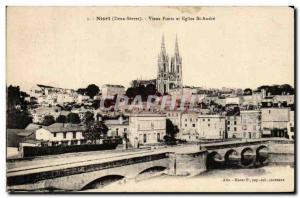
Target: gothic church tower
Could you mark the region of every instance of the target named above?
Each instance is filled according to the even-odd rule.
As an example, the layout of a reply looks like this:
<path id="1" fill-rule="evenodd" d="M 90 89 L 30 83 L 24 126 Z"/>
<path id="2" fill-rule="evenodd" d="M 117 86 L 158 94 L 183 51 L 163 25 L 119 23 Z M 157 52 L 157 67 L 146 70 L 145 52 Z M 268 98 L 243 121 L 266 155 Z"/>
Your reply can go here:
<path id="1" fill-rule="evenodd" d="M 162 36 L 161 50 L 158 56 L 158 71 L 156 83 L 157 87 L 157 89 L 161 94 L 167 93 L 172 89 L 177 89 L 182 88 L 182 59 L 179 53 L 178 41 L 176 36 L 175 46 L 175 50 L 174 54 L 171 58 L 170 63 L 169 61 L 169 57 L 166 51 L 165 45 L 164 36 Z"/>

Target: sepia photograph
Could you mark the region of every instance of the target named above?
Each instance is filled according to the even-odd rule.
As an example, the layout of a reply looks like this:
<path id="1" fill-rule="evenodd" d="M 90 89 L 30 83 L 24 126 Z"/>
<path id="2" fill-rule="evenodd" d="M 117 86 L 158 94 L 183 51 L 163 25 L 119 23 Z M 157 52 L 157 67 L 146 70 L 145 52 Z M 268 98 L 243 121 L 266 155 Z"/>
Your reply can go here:
<path id="1" fill-rule="evenodd" d="M 11 193 L 277 193 L 295 193 L 295 154 L 296 143 L 295 104 L 295 8 L 288 6 L 131 6 L 6 6 L 6 192 Z"/>

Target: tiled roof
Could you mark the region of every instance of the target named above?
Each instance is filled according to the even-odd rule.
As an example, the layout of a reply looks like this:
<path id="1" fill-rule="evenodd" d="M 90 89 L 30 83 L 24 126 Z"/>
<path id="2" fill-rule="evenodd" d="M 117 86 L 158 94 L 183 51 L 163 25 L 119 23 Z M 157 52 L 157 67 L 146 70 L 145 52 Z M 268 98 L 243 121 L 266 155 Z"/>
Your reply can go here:
<path id="1" fill-rule="evenodd" d="M 26 130 L 35 130 L 40 128 L 41 126 L 41 125 L 33 123 L 30 123 L 30 125 L 29 123 L 25 129 Z"/>
<path id="2" fill-rule="evenodd" d="M 55 123 L 49 126 L 45 127 L 43 127 L 43 128 L 51 132 L 72 132 L 81 131 L 85 131 L 86 127 L 84 125 L 78 124 L 62 123 Z"/>

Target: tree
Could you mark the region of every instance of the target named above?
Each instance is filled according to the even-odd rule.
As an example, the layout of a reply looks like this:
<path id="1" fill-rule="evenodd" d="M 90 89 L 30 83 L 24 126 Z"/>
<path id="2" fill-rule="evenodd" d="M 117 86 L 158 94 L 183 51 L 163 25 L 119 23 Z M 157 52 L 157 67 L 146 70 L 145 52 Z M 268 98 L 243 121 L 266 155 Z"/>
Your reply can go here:
<path id="1" fill-rule="evenodd" d="M 97 122 L 90 123 L 87 125 L 86 130 L 83 134 L 84 137 L 88 140 L 93 141 L 91 142 L 96 143 L 96 140 L 98 140 L 107 136 L 108 128 L 104 123 L 105 122 L 99 121 L 95 121 Z"/>
<path id="2" fill-rule="evenodd" d="M 91 98 L 92 98 L 99 93 L 100 90 L 98 86 L 94 84 L 92 84 L 88 85 L 88 87 L 84 90 L 86 91 L 86 95 L 87 95 Z"/>
<path id="3" fill-rule="evenodd" d="M 7 128 L 14 128 L 23 129 L 30 123 L 32 123 L 32 118 L 29 113 L 28 111 L 28 107 L 26 107 L 30 104 L 24 99 L 29 96 L 28 95 L 27 93 L 20 91 L 20 90 L 19 86 L 14 86 L 10 85 L 7 89 Z"/>
<path id="4" fill-rule="evenodd" d="M 151 95 L 155 95 L 157 91 L 156 88 L 156 86 L 152 84 L 148 84 L 145 89 L 145 92 L 147 96 Z"/>
<path id="5" fill-rule="evenodd" d="M 67 122 L 70 123 L 75 124 L 79 124 L 81 121 L 79 115 L 76 113 L 69 113 L 67 116 Z"/>
<path id="6" fill-rule="evenodd" d="M 249 88 L 247 88 L 243 91 L 244 95 L 252 95 L 252 90 Z"/>
<path id="7" fill-rule="evenodd" d="M 129 87 L 126 91 L 126 96 L 130 98 L 134 98 L 137 94 L 138 96 L 138 92 L 136 87 Z"/>
<path id="8" fill-rule="evenodd" d="M 76 92 L 81 95 L 85 95 L 86 91 L 86 89 L 84 88 L 79 88 L 79 90 L 78 88 Z"/>
<path id="9" fill-rule="evenodd" d="M 289 95 L 295 94 L 295 90 L 291 85 L 287 84 L 282 84 L 284 85 L 270 85 L 272 86 L 264 85 L 257 88 L 257 91 L 261 91 L 263 89 L 267 92 L 265 93 L 270 93 L 272 95 L 280 95 L 285 94 L 283 95 L 291 94 Z"/>
<path id="10" fill-rule="evenodd" d="M 156 89 L 155 85 L 151 84 L 149 84 L 145 87 L 144 85 L 140 84 L 141 85 L 136 85 L 133 87 L 129 87 L 126 91 L 126 96 L 130 98 L 133 98 L 139 95 L 141 96 L 143 101 L 146 101 L 149 95 L 154 95 L 158 93 Z"/>
<path id="11" fill-rule="evenodd" d="M 23 111 L 15 109 L 14 109 L 10 111 L 7 111 L 7 128 L 11 128 L 22 129 L 26 128 L 26 126 L 30 123 L 32 123 L 32 118 L 27 111 Z"/>
<path id="12" fill-rule="evenodd" d="M 92 112 L 88 111 L 86 112 L 85 113 L 83 118 L 83 122 L 87 125 L 90 123 L 94 122 L 95 118 L 94 120 L 94 114 Z"/>
<path id="13" fill-rule="evenodd" d="M 167 136 L 170 138 L 168 139 L 175 140 L 175 137 L 178 132 L 179 132 L 178 127 L 174 125 L 170 119 L 166 119 L 166 136 Z"/>
<path id="14" fill-rule="evenodd" d="M 56 122 L 59 123 L 66 123 L 67 119 L 68 118 L 64 115 L 60 115 L 56 118 Z"/>
<path id="15" fill-rule="evenodd" d="M 56 122 L 55 121 L 55 120 L 53 116 L 51 115 L 46 115 L 43 120 L 42 124 L 46 126 L 48 126 Z"/>

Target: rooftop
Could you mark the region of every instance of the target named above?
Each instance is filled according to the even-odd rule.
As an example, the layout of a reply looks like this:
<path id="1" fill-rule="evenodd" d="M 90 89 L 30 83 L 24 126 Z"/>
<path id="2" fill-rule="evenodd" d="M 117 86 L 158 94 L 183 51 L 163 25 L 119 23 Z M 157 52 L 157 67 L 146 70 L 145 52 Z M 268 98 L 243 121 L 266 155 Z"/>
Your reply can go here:
<path id="1" fill-rule="evenodd" d="M 109 84 L 105 84 L 101 87 L 113 87 L 124 88 L 124 86 L 122 85 L 115 85 Z"/>
<path id="2" fill-rule="evenodd" d="M 70 132 L 81 131 L 85 131 L 86 127 L 84 125 L 78 124 L 62 123 L 56 123 L 52 124 L 53 125 L 42 127 L 45 129 L 51 132 Z"/>

